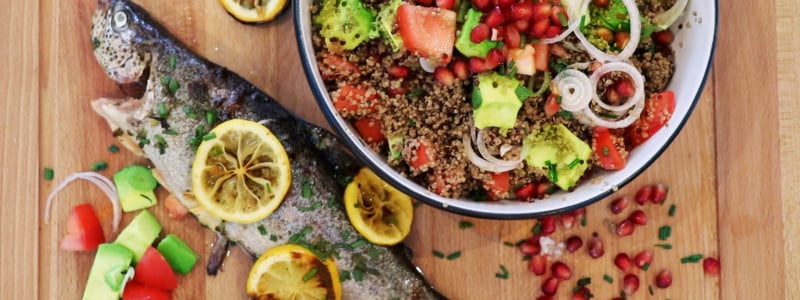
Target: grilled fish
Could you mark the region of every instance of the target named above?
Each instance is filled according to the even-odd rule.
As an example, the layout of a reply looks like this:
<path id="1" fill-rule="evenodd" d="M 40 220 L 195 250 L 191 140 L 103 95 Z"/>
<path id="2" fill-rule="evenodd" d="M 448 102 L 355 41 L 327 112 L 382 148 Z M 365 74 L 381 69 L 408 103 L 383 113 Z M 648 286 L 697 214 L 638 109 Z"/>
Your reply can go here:
<path id="1" fill-rule="evenodd" d="M 122 99 L 101 98 L 92 102 L 93 109 L 106 120 L 114 134 L 126 147 L 150 160 L 162 186 L 178 198 L 203 225 L 234 241 L 255 257 L 271 247 L 291 242 L 304 245 L 324 254 L 333 256 L 340 271 L 349 271 L 353 278 L 342 282 L 344 299 L 435 299 L 440 297 L 413 268 L 401 249 L 368 244 L 349 223 L 342 204 L 343 185 L 337 182 L 337 176 L 345 176 L 354 169 L 353 159 L 337 149 L 337 143 L 326 131 L 296 118 L 273 99 L 231 71 L 207 61 L 190 52 L 153 21 L 141 7 L 124 0 L 101 0 L 93 16 L 91 33 L 95 57 L 110 78 L 119 84 L 129 97 Z M 200 136 L 218 123 L 234 118 L 258 121 L 268 127 L 282 142 L 291 160 L 293 184 L 290 191 L 280 208 L 267 218 L 252 224 L 238 224 L 221 220 L 203 209 L 191 195 L 191 166 Z M 302 197 L 301 188 L 311 186 L 311 197 Z M 339 164 L 328 157 L 340 157 Z"/>

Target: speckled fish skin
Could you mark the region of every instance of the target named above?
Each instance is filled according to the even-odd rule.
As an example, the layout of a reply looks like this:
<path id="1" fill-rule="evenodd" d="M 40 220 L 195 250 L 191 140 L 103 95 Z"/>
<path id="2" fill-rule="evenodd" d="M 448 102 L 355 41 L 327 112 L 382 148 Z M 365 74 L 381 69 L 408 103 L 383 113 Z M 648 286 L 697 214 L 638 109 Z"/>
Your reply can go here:
<path id="1" fill-rule="evenodd" d="M 297 119 L 271 98 L 237 75 L 190 53 L 149 17 L 138 5 L 125 1 L 100 1 L 93 17 L 92 42 L 97 60 L 111 79 L 117 82 L 130 97 L 123 99 L 102 98 L 92 102 L 92 108 L 106 120 L 117 138 L 131 150 L 150 159 L 161 184 L 179 199 L 202 224 L 220 232 L 255 256 L 274 246 L 291 242 L 314 246 L 323 253 L 333 253 L 340 271 L 349 271 L 352 277 L 363 277 L 362 281 L 343 280 L 343 298 L 348 299 L 435 299 L 439 297 L 412 267 L 402 250 L 372 245 L 363 240 L 350 224 L 343 210 L 341 198 L 343 187 L 336 179 L 336 168 L 351 169 L 329 161 L 324 151 L 334 151 L 335 141 L 323 130 Z M 192 141 L 197 141 L 197 129 L 206 132 L 218 123 L 233 118 L 261 121 L 282 141 L 291 160 L 293 180 L 291 190 L 278 210 L 264 220 L 248 225 L 224 222 L 204 210 L 193 198 L 191 192 L 191 167 L 194 156 Z M 207 124 L 206 115 L 210 111 L 217 113 L 213 124 Z M 339 156 L 352 162 L 352 158 L 337 152 Z M 168 114 L 160 113 L 162 108 L 167 108 Z"/>

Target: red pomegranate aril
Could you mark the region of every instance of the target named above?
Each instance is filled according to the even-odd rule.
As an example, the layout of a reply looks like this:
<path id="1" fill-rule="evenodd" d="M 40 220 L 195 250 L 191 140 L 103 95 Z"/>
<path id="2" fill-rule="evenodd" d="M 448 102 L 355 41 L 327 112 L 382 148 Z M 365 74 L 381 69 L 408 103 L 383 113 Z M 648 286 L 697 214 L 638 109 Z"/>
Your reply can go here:
<path id="1" fill-rule="evenodd" d="M 584 287 L 583 287 L 574 292 L 572 296 L 572 300 L 589 300 L 590 298 L 591 292 L 588 288 Z"/>
<path id="2" fill-rule="evenodd" d="M 660 45 L 667 46 L 671 44 L 674 39 L 674 35 L 671 31 L 667 30 L 663 30 L 665 31 L 660 31 L 653 33 L 652 38 L 655 43 Z"/>
<path id="3" fill-rule="evenodd" d="M 536 38 L 543 37 L 546 33 L 550 26 L 550 20 L 548 19 L 544 19 L 540 20 L 534 21 L 533 25 L 531 29 L 531 35 Z"/>
<path id="4" fill-rule="evenodd" d="M 670 271 L 665 269 L 663 270 L 662 270 L 657 274 L 655 279 L 655 283 L 658 288 L 663 288 L 661 289 L 668 288 L 672 283 L 672 275 Z"/>
<path id="5" fill-rule="evenodd" d="M 577 236 L 573 236 L 568 238 L 565 242 L 565 248 L 568 252 L 573 253 L 580 249 L 583 245 L 583 242 L 581 238 Z"/>
<path id="6" fill-rule="evenodd" d="M 703 261 L 703 265 L 704 273 L 711 276 L 718 276 L 720 272 L 720 262 L 716 258 L 710 257 L 706 257 Z"/>
<path id="7" fill-rule="evenodd" d="M 496 48 L 494 48 L 489 51 L 485 60 L 485 64 L 484 65 L 487 71 L 495 68 L 501 64 L 505 59 L 505 56 L 501 50 Z"/>
<path id="8" fill-rule="evenodd" d="M 597 7 L 599 8 L 603 8 L 607 7 L 610 3 L 610 0 L 592 0 L 592 4 Z"/>
<path id="9" fill-rule="evenodd" d="M 626 79 L 628 78 L 624 78 L 619 80 L 615 83 L 613 87 L 616 92 L 622 97 L 628 98 L 633 97 L 635 93 L 635 89 L 631 81 L 632 80 Z"/>
<path id="10" fill-rule="evenodd" d="M 648 266 L 652 263 L 653 257 L 653 252 L 648 250 L 644 250 L 637 255 L 633 258 L 634 264 L 640 268 L 645 269 L 647 264 Z"/>
<path id="11" fill-rule="evenodd" d="M 455 82 L 455 76 L 451 70 L 445 66 L 438 66 L 434 71 L 434 78 L 435 78 L 437 82 L 441 83 L 447 86 L 452 86 Z"/>
<path id="12" fill-rule="evenodd" d="M 651 199 L 652 203 L 656 204 L 660 204 L 661 203 L 666 199 L 668 192 L 668 188 L 663 184 L 659 183 L 654 186 L 653 194 Z"/>
<path id="13" fill-rule="evenodd" d="M 540 254 L 541 250 L 541 245 L 538 240 L 539 239 L 533 240 L 535 239 L 530 239 L 520 244 L 519 249 L 523 254 L 528 255 L 536 255 Z"/>
<path id="14" fill-rule="evenodd" d="M 604 254 L 604 247 L 602 239 L 598 236 L 595 235 L 587 241 L 587 251 L 590 257 L 596 259 L 603 256 Z"/>
<path id="15" fill-rule="evenodd" d="M 574 213 L 570 212 L 566 213 L 564 213 L 560 215 L 559 216 L 559 220 L 563 228 L 567 229 L 571 229 L 574 225 L 576 221 L 576 217 L 575 217 Z"/>
<path id="16" fill-rule="evenodd" d="M 451 9 L 455 4 L 455 0 L 435 0 L 437 8 L 438 7 L 444 9 Z"/>
<path id="17" fill-rule="evenodd" d="M 451 65 L 451 68 L 456 78 L 463 80 L 465 80 L 469 78 L 469 69 L 468 65 L 466 61 L 462 59 L 458 59 L 454 61 L 453 61 Z"/>
<path id="18" fill-rule="evenodd" d="M 558 279 L 554 277 L 550 277 L 543 282 L 541 288 L 542 293 L 548 296 L 553 296 L 557 292 L 559 283 L 560 283 Z"/>
<path id="19" fill-rule="evenodd" d="M 532 17 L 533 13 L 534 6 L 532 2 L 525 1 L 523 2 L 515 3 L 510 6 L 510 15 L 511 19 L 516 20 L 530 19 Z"/>
<path id="20" fill-rule="evenodd" d="M 551 267 L 551 269 L 552 275 L 561 280 L 568 280 L 572 278 L 572 274 L 571 270 L 565 263 L 558 261 L 554 263 L 553 263 Z"/>
<path id="21" fill-rule="evenodd" d="M 431 6 L 434 2 L 434 0 L 415 0 L 414 2 L 417 4 L 424 6 Z"/>
<path id="22" fill-rule="evenodd" d="M 406 78 L 410 72 L 410 69 L 405 66 L 395 65 L 390 67 L 389 66 L 388 72 L 390 76 L 397 78 Z"/>
<path id="23" fill-rule="evenodd" d="M 551 296 L 544 295 L 537 297 L 536 300 L 553 300 L 553 297 Z"/>
<path id="24" fill-rule="evenodd" d="M 521 39 L 520 34 L 516 27 L 512 25 L 505 25 L 503 33 L 503 40 L 506 46 L 510 49 L 519 49 L 520 47 Z"/>
<path id="25" fill-rule="evenodd" d="M 519 31 L 517 32 L 527 32 L 530 26 L 530 21 L 527 19 L 523 19 L 521 20 L 517 20 L 512 23 L 514 27 Z"/>
<path id="26" fill-rule="evenodd" d="M 623 279 L 623 292 L 627 295 L 631 295 L 638 291 L 640 283 L 639 278 L 637 275 L 633 274 L 626 274 Z"/>
<path id="27" fill-rule="evenodd" d="M 470 0 L 473 5 L 479 10 L 485 12 L 491 7 L 491 1 L 489 0 Z"/>
<path id="28" fill-rule="evenodd" d="M 532 182 L 526 184 L 519 188 L 514 191 L 515 197 L 516 195 L 517 200 L 522 201 L 529 201 L 533 199 L 534 199 L 536 191 L 536 184 Z"/>
<path id="29" fill-rule="evenodd" d="M 568 16 L 566 12 L 562 6 L 556 5 L 552 7 L 552 12 L 550 17 L 553 24 L 557 24 L 561 26 L 564 27 L 561 20 L 563 16 L 564 20 L 568 22 Z"/>
<path id="30" fill-rule="evenodd" d="M 470 32 L 470 41 L 476 44 L 488 39 L 490 37 L 491 33 L 491 29 L 488 25 L 481 23 L 480 23 L 474 27 Z"/>
<path id="31" fill-rule="evenodd" d="M 497 27 L 505 22 L 505 18 L 501 9 L 499 6 L 495 6 L 493 9 L 488 12 L 485 18 L 484 23 L 490 27 L 492 28 L 496 28 Z"/>
<path id="32" fill-rule="evenodd" d="M 642 187 L 637 191 L 637 192 L 634 199 L 638 204 L 643 205 L 650 200 L 653 194 L 654 190 L 654 186 L 652 185 L 647 185 Z"/>
<path id="33" fill-rule="evenodd" d="M 541 225 L 541 235 L 545 235 L 543 236 L 549 235 L 555 232 L 555 217 L 551 216 L 547 216 L 539 220 L 539 221 Z"/>
<path id="34" fill-rule="evenodd" d="M 545 274 L 547 261 L 546 257 L 542 255 L 533 255 L 529 261 L 528 262 L 528 269 L 533 273 L 538 276 Z"/>
<path id="35" fill-rule="evenodd" d="M 612 201 L 610 205 L 610 209 L 613 214 L 618 214 L 625 210 L 629 205 L 630 200 L 630 196 L 625 195 L 618 198 Z"/>
<path id="36" fill-rule="evenodd" d="M 475 74 L 483 72 L 487 70 L 484 59 L 477 57 L 470 57 L 469 60 L 469 68 L 470 72 Z"/>
<path id="37" fill-rule="evenodd" d="M 581 207 L 573 211 L 573 212 L 576 217 L 576 219 L 581 220 L 585 218 L 586 216 L 586 209 L 585 207 Z"/>
<path id="38" fill-rule="evenodd" d="M 509 8 L 512 4 L 516 2 L 516 0 L 493 0 L 496 1 L 497 5 L 505 9 Z"/>
<path id="39" fill-rule="evenodd" d="M 545 19 L 549 19 L 552 13 L 552 4 L 546 3 L 540 3 L 533 5 L 533 7 L 532 20 L 537 21 Z"/>
<path id="40" fill-rule="evenodd" d="M 618 236 L 627 236 L 631 235 L 634 231 L 634 226 L 633 222 L 627 219 L 626 219 L 617 224 L 616 229 L 615 231 Z"/>
<path id="41" fill-rule="evenodd" d="M 630 33 L 622 31 L 618 31 L 620 32 L 616 32 L 614 37 L 615 43 L 615 47 L 622 49 L 625 47 L 630 39 Z"/>
<path id="42" fill-rule="evenodd" d="M 618 253 L 614 260 L 614 264 L 621 270 L 626 273 L 631 272 L 633 263 L 631 259 L 628 254 L 624 253 Z"/>
<path id="43" fill-rule="evenodd" d="M 632 212 L 628 219 L 632 221 L 635 225 L 646 225 L 647 223 L 647 217 L 645 213 L 641 210 L 637 210 L 633 212 Z"/>
<path id="44" fill-rule="evenodd" d="M 548 38 L 553 38 L 557 36 L 562 33 L 563 29 L 559 26 L 561 25 L 552 25 L 550 26 L 549 26 L 543 37 Z"/>

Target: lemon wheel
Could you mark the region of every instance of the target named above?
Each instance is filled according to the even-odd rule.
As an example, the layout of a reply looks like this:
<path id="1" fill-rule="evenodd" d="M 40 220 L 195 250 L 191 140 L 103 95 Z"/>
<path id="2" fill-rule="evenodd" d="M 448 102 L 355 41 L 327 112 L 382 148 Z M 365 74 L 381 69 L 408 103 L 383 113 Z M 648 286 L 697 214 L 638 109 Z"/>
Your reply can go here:
<path id="1" fill-rule="evenodd" d="M 252 267 L 247 280 L 246 291 L 253 299 L 272 299 L 279 300 L 286 299 L 301 300 L 312 299 L 317 300 L 321 299 L 336 300 L 341 299 L 341 285 L 338 275 L 338 270 L 332 259 L 322 260 L 307 249 L 297 245 L 284 245 L 272 248 L 263 254 Z"/>
<path id="2" fill-rule="evenodd" d="M 287 1 L 285 0 L 219 0 L 219 1 L 229 14 L 230 14 L 239 21 L 247 23 L 264 23 L 272 20 L 286 7 Z"/>
<path id="3" fill-rule="evenodd" d="M 346 212 L 352 224 L 361 235 L 374 244 L 385 245 L 394 245 L 400 243 L 409 233 L 413 218 L 413 206 L 411 198 L 382 180 L 367 167 L 361 169 L 346 188 L 344 196 Z"/>
<path id="4" fill-rule="evenodd" d="M 195 197 L 200 205 L 214 215 L 224 220 L 240 223 L 251 223 L 266 218 L 281 204 L 291 186 L 291 173 L 289 159 L 281 142 L 264 126 L 255 122 L 237 119 L 221 123 L 205 136 L 212 137 L 199 145 L 192 167 L 192 189 Z"/>

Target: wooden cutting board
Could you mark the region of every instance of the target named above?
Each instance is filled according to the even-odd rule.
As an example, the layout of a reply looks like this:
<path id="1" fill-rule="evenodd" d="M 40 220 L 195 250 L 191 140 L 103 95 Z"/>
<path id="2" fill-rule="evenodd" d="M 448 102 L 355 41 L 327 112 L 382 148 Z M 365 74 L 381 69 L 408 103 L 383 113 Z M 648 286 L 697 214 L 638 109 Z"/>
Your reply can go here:
<path id="1" fill-rule="evenodd" d="M 573 280 L 561 284 L 559 295 L 566 297 L 578 278 L 592 277 L 591 289 L 597 299 L 608 299 L 619 294 L 622 274 L 612 264 L 613 256 L 620 252 L 634 254 L 645 248 L 655 251 L 655 260 L 647 272 L 639 271 L 642 286 L 632 299 L 783 299 L 797 285 L 784 283 L 797 278 L 797 258 L 783 253 L 793 245 L 797 225 L 783 225 L 782 217 L 791 221 L 793 180 L 798 178 L 784 155 L 799 143 L 788 134 L 796 126 L 789 112 L 800 111 L 790 100 L 778 101 L 778 86 L 784 97 L 797 87 L 797 70 L 777 65 L 777 60 L 796 66 L 796 41 L 787 30 L 757 30 L 734 20 L 748 19 L 748 24 L 771 24 L 775 15 L 783 28 L 798 28 L 790 13 L 798 8 L 788 0 L 752 7 L 742 0 L 722 1 L 720 43 L 714 71 L 689 122 L 670 148 L 647 171 L 616 195 L 632 194 L 642 185 L 661 181 L 671 188 L 666 206 L 645 206 L 649 223 L 628 237 L 618 238 L 609 232 L 607 222 L 617 222 L 634 209 L 615 217 L 608 212 L 609 198 L 589 207 L 586 226 L 556 231 L 556 241 L 575 234 L 585 239 L 596 231 L 605 241 L 605 257 L 590 260 L 583 250 L 560 258 L 573 268 Z M 84 183 L 72 185 L 59 195 L 49 224 L 43 218 L 44 200 L 58 181 L 70 173 L 85 170 L 95 161 L 108 161 L 107 175 L 130 163 L 143 160 L 123 151 L 112 155 L 106 148 L 115 142 L 103 121 L 90 111 L 89 100 L 122 95 L 93 59 L 89 29 L 95 0 L 70 1 L 11 1 L 0 4 L 0 48 L 0 63 L 8 68 L 0 74 L 0 111 L 7 125 L 2 127 L 2 167 L 0 224 L 4 238 L 0 251 L 0 290 L 11 299 L 74 299 L 80 297 L 94 253 L 74 253 L 57 250 L 69 209 L 79 202 L 92 202 L 106 221 L 111 219 L 111 210 L 99 190 Z M 453 299 L 535 299 L 542 279 L 529 273 L 519 251 L 503 245 L 527 237 L 536 221 L 499 221 L 465 218 L 424 206 L 416 209 L 414 228 L 406 243 L 416 252 L 416 262 L 435 287 Z M 290 13 L 265 26 L 247 26 L 232 20 L 215 0 L 175 1 L 137 0 L 186 45 L 203 56 L 238 73 L 272 95 L 297 114 L 317 124 L 326 126 L 306 83 L 297 52 Z M 164 231 L 184 238 L 201 256 L 200 263 L 190 275 L 180 277 L 175 299 L 245 298 L 244 284 L 252 259 L 234 246 L 219 276 L 207 276 L 203 270 L 214 234 L 190 218 L 171 220 L 160 205 L 152 210 L 164 226 Z M 724 275 L 721 279 L 704 276 L 700 264 L 680 264 L 680 257 L 695 253 L 722 257 Z M 673 271 L 674 285 L 649 297 L 647 288 L 660 268 Z M 661 225 L 672 225 L 671 250 L 656 249 L 657 231 Z M 55 169 L 56 181 L 42 181 L 41 171 L 45 166 Z M 460 251 L 462 256 L 451 261 L 433 256 L 434 250 L 447 254 Z M 745 60 L 741 53 L 757 53 L 765 59 L 756 63 Z M 502 264 L 510 272 L 507 280 L 495 278 Z M 460 221 L 470 221 L 475 227 L 459 230 Z M 666 214 L 670 204 L 677 205 L 675 218 Z M 613 285 L 602 280 L 606 273 L 615 279 Z M 778 74 L 796 81 L 778 81 Z M 107 238 L 113 238 L 110 227 L 106 227 Z"/>

